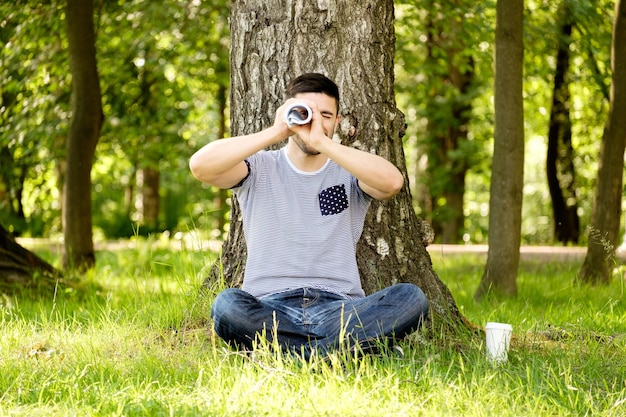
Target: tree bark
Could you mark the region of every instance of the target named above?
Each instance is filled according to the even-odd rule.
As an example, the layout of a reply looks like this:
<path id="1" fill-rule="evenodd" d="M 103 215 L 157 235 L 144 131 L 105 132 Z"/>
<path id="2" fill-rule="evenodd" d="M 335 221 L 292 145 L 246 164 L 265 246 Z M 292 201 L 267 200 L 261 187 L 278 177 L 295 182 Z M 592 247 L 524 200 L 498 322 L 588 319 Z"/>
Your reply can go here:
<path id="1" fill-rule="evenodd" d="M 394 31 L 393 0 L 333 0 L 314 2 L 299 0 L 283 3 L 254 0 L 237 0 L 232 3 L 231 20 L 231 131 L 234 136 L 258 131 L 272 124 L 277 107 L 282 103 L 284 89 L 290 79 L 302 73 L 314 71 L 324 73 L 337 82 L 342 95 L 340 112 L 342 117 L 337 136 L 345 144 L 382 155 L 397 165 L 407 178 L 402 141 L 405 126 L 403 114 L 396 108 L 394 93 L 393 62 L 395 44 Z M 415 215 L 407 182 L 401 192 L 393 200 L 373 203 L 356 253 L 365 291 L 370 293 L 397 282 L 411 282 L 421 286 L 431 302 L 431 319 L 439 332 L 466 330 L 467 325 L 449 291 L 435 273 L 425 246 L 433 239 L 431 227 Z M 246 256 L 246 248 L 238 205 L 234 200 L 229 234 L 224 244 L 221 260 L 214 265 L 209 281 L 223 277 L 234 287 L 241 283 Z"/>
<path id="2" fill-rule="evenodd" d="M 486 267 L 475 295 L 477 300 L 492 292 L 496 294 L 517 295 L 517 275 L 521 234 L 521 214 L 523 191 L 524 133 L 523 97 L 522 92 L 523 66 L 523 0 L 498 0 L 496 8 L 495 73 L 495 111 L 494 146 L 490 192 L 489 229 L 489 247 Z"/>
<path id="3" fill-rule="evenodd" d="M 626 89 L 626 5 L 623 0 L 619 0 L 616 4 L 611 53 L 612 81 L 610 92 L 610 100 L 609 113 L 602 139 L 599 160 L 598 177 L 590 224 L 590 234 L 588 242 L 587 253 L 577 279 L 583 282 L 593 284 L 608 284 L 611 278 L 620 224 L 621 203 L 623 194 L 623 182 L 624 154 L 626 142 Z"/>
<path id="4" fill-rule="evenodd" d="M 216 209 L 217 221 L 214 227 L 215 229 L 219 230 L 221 237 L 225 230 L 227 223 L 227 215 L 229 211 L 229 206 L 227 201 L 230 195 L 229 191 L 220 189 L 221 190 L 216 190 L 214 200 Z M 218 88 L 217 100 L 218 102 L 218 137 L 226 137 L 227 129 L 227 107 L 228 89 L 226 85 L 220 84 Z"/>
<path id="5" fill-rule="evenodd" d="M 97 69 L 93 17 L 93 0 L 67 0 L 65 21 L 69 48 L 70 68 L 72 76 L 72 118 L 69 129 L 67 144 L 67 155 L 63 210 L 64 247 L 63 262 L 64 268 L 89 269 L 95 264 L 95 257 L 92 233 L 91 175 L 91 168 L 103 118 L 99 80 Z"/>
<path id="6" fill-rule="evenodd" d="M 0 150 L 0 204 L 5 206 L 16 230 L 12 233 L 19 233 L 25 228 L 26 222 L 26 218 L 24 210 L 23 199 L 24 184 L 26 180 L 28 169 L 26 165 L 16 160 L 10 148 L 5 147 Z"/>
<path id="7" fill-rule="evenodd" d="M 0 288 L 4 291 L 12 291 L 23 288 L 40 286 L 47 287 L 53 287 L 62 276 L 61 273 L 48 263 L 33 253 L 18 244 L 10 233 L 0 224 Z"/>
<path id="8" fill-rule="evenodd" d="M 571 36 L 573 24 L 568 2 L 564 2 L 559 9 L 561 21 L 561 27 L 556 60 L 556 68 L 554 77 L 553 96 L 550 118 L 546 164 L 547 179 L 552 202 L 554 229 L 554 236 L 556 240 L 566 245 L 570 242 L 575 244 L 579 241 L 580 227 L 575 180 L 574 157 L 570 113 L 569 109 L 570 103 L 569 82 L 567 76 L 569 65 Z"/>

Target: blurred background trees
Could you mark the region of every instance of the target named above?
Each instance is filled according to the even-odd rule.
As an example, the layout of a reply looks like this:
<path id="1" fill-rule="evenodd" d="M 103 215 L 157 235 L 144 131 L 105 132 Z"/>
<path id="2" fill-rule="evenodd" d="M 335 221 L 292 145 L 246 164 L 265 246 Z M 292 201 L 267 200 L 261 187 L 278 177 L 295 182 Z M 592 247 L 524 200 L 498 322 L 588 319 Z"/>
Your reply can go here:
<path id="1" fill-rule="evenodd" d="M 489 186 L 493 140 L 493 65 L 495 14 L 495 1 L 474 3 L 460 0 L 437 2 L 403 0 L 396 2 L 397 34 L 396 86 L 399 106 L 407 116 L 406 153 L 413 170 L 412 184 L 417 212 L 433 223 L 440 243 L 486 242 L 488 231 Z M 581 243 L 586 241 L 602 131 L 608 112 L 608 91 L 611 75 L 609 64 L 614 2 L 565 0 L 560 2 L 526 1 L 524 12 L 524 109 L 526 138 L 522 238 L 522 244 L 544 244 L 576 242 L 573 238 L 563 239 L 565 223 L 562 216 L 555 217 L 548 179 L 554 188 L 554 194 L 569 210 L 569 214 L 578 217 Z M 556 155 L 547 166 L 551 114 L 557 68 L 568 85 L 557 87 L 569 93 L 568 107 L 571 141 L 555 142 Z M 559 50 L 565 44 L 569 53 L 569 65 L 557 67 Z M 564 33 L 564 24 L 571 24 L 571 34 Z M 458 203 L 461 192 L 463 204 L 460 212 Z M 454 231 L 445 231 L 445 227 L 456 227 Z"/>
<path id="2" fill-rule="evenodd" d="M 227 230 L 228 194 L 201 186 L 189 177 L 186 160 L 202 144 L 228 134 L 229 44 L 229 1 L 169 0 L 154 3 L 146 0 L 95 1 L 94 23 L 104 119 L 91 173 L 94 240 L 101 240 L 162 232 L 176 237 L 196 230 L 205 239 L 221 238 Z M 396 5 L 396 88 L 398 107 L 406 114 L 405 150 L 415 208 L 418 215 L 432 222 L 438 243 L 487 243 L 488 231 L 489 186 L 494 131 L 493 74 L 495 2 L 397 0 Z M 557 185 L 566 207 L 579 219 L 579 244 L 586 243 L 598 165 L 598 154 L 609 105 L 611 31 L 615 7 L 612 1 L 565 0 L 557 2 L 528 0 L 524 10 L 524 101 L 526 142 L 522 234 L 522 244 L 577 243 L 575 238 L 563 239 L 553 207 L 555 193 L 548 184 Z M 71 90 L 63 7 L 56 2 L 20 0 L 0 3 L 0 38 L 3 44 L 0 61 L 0 222 L 16 236 L 61 237 L 61 196 L 66 157 L 65 146 L 69 126 Z M 550 129 L 560 102 L 570 118 L 562 119 L 572 138 L 549 146 Z M 556 150 L 556 157 L 548 168 L 548 149 Z M 559 91 L 568 91 L 559 103 L 554 101 Z M 569 54 L 566 66 L 558 51 Z"/>
<path id="3" fill-rule="evenodd" d="M 94 233 L 99 240 L 165 231 L 186 231 L 197 226 L 211 230 L 225 226 L 225 196 L 214 196 L 210 189 L 190 193 L 191 184 L 197 185 L 188 175 L 187 158 L 201 143 L 225 134 L 226 92 L 229 84 L 227 2 L 207 2 L 169 1 L 156 3 L 147 1 L 94 2 L 97 57 L 105 118 L 92 169 Z M 3 223 L 14 234 L 25 236 L 58 236 L 61 232 L 61 194 L 65 164 L 65 140 L 68 134 L 70 81 L 63 7 L 47 2 L 21 1 L 18 5 L 0 4 L 3 18 L 0 35 L 4 45 L 1 58 L 0 81 L 2 92 L 0 136 L 0 211 Z"/>

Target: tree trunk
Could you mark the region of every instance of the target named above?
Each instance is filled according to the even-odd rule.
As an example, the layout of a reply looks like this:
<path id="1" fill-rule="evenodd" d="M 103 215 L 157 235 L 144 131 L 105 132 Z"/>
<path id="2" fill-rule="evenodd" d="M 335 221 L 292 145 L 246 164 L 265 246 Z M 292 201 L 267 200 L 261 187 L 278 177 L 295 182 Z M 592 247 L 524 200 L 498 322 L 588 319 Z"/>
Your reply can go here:
<path id="1" fill-rule="evenodd" d="M 69 47 L 70 67 L 72 78 L 72 118 L 68 133 L 66 173 L 64 187 L 63 222 L 65 243 L 64 247 L 63 264 L 65 268 L 89 269 L 95 264 L 95 255 L 92 235 L 91 170 L 96 145 L 98 141 L 103 118 L 101 103 L 101 93 L 97 69 L 93 17 L 93 0 L 67 0 L 65 23 Z"/>
<path id="2" fill-rule="evenodd" d="M 394 35 L 393 0 L 332 0 L 320 2 L 297 1 L 284 3 L 270 3 L 259 0 L 241 0 L 232 3 L 231 20 L 231 131 L 234 136 L 258 131 L 272 124 L 276 109 L 283 100 L 283 92 L 288 81 L 301 73 L 314 71 L 324 73 L 337 82 L 342 94 L 340 113 L 342 117 L 337 133 L 342 143 L 382 155 L 396 164 L 406 177 L 407 173 L 401 139 L 405 128 L 404 117 L 395 105 L 393 73 Z M 433 323 L 439 332 L 466 330 L 467 325 L 449 291 L 434 272 L 425 245 L 433 240 L 432 229 L 415 215 L 407 182 L 398 196 L 390 201 L 374 202 L 369 212 L 363 234 L 356 251 L 364 289 L 368 294 L 397 282 L 411 282 L 420 285 L 430 300 Z M 235 201 L 231 214 L 230 232 L 224 245 L 221 262 L 215 264 L 210 279 L 217 279 L 222 274 L 232 286 L 241 284 L 246 255 L 245 241 L 238 206 Z"/>
<path id="3" fill-rule="evenodd" d="M 3 291 L 11 291 L 27 287 L 53 287 L 61 276 L 60 272 L 48 263 L 23 247 L 17 243 L 11 234 L 0 224 L 0 289 Z"/>
<path id="4" fill-rule="evenodd" d="M 137 171 L 137 185 L 141 192 L 138 196 L 139 202 L 136 203 L 136 207 L 139 211 L 142 234 L 147 234 L 159 231 L 159 222 L 160 200 L 159 190 L 160 184 L 160 172 L 158 168 L 149 167 L 145 167 Z"/>
<path id="5" fill-rule="evenodd" d="M 562 3 L 559 12 L 562 21 L 559 39 L 554 79 L 553 96 L 548 137 L 548 144 L 546 166 L 547 177 L 552 203 L 554 227 L 554 236 L 556 240 L 565 244 L 578 242 L 580 231 L 575 181 L 574 158 L 570 113 L 569 109 L 570 103 L 569 82 L 567 78 L 569 63 L 572 26 L 572 17 L 567 1 Z"/>
<path id="6" fill-rule="evenodd" d="M 586 256 L 577 279 L 585 283 L 598 284 L 606 284 L 610 283 L 620 224 L 621 201 L 623 194 L 623 183 L 624 153 L 626 145 L 626 120 L 624 116 L 626 112 L 626 5 L 623 0 L 619 0 L 615 7 L 615 18 L 613 32 L 611 60 L 612 68 L 612 82 L 610 92 L 610 102 L 609 113 L 602 139 L 599 160 L 598 178 L 592 211 L 588 246 Z"/>
<path id="7" fill-rule="evenodd" d="M 513 295 L 517 294 L 517 275 L 521 234 L 521 214 L 523 191 L 524 133 L 523 98 L 522 94 L 523 60 L 523 0 L 498 0 L 496 7 L 495 70 L 495 111 L 494 146 L 490 192 L 489 231 L 489 246 L 486 268 L 474 297 L 479 300 L 492 291 L 496 294 Z"/>
<path id="8" fill-rule="evenodd" d="M 28 168 L 25 164 L 19 162 L 15 158 L 9 147 L 3 147 L 0 151 L 0 206 L 5 206 L 14 227 L 13 233 L 21 233 L 26 227 L 26 219 L 23 202 L 23 194 Z"/>
<path id="9" fill-rule="evenodd" d="M 218 219 L 215 227 L 220 233 L 220 237 L 224 233 L 227 223 L 227 216 L 229 209 L 227 202 L 230 192 L 222 189 L 216 191 L 214 201 L 216 208 L 216 212 Z M 218 101 L 218 138 L 226 137 L 227 129 L 227 91 L 227 86 L 221 83 L 218 88 L 218 95 L 217 93 Z"/>
<path id="10" fill-rule="evenodd" d="M 427 176 L 430 206 L 429 216 L 436 234 L 442 243 L 456 244 L 462 240 L 464 221 L 464 206 L 465 180 L 469 165 L 466 156 L 462 156 L 461 146 L 467 139 L 471 110 L 471 102 L 468 97 L 474 76 L 474 68 L 472 58 L 462 54 L 468 49 L 468 38 L 461 23 L 462 15 L 468 7 L 458 0 L 446 5 L 436 1 L 430 4 L 427 64 L 431 75 L 426 88 L 430 92 L 426 109 L 428 120 L 427 149 L 428 161 Z M 442 61 L 448 66 L 443 66 Z"/>

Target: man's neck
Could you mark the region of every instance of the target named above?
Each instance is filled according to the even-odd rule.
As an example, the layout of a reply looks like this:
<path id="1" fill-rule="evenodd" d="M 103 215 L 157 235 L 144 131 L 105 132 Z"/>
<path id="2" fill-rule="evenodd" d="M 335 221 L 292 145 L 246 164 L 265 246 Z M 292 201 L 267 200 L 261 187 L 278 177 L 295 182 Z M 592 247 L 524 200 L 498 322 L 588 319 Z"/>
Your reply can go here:
<path id="1" fill-rule="evenodd" d="M 305 172 L 315 172 L 322 168 L 329 158 L 323 154 L 311 155 L 304 152 L 290 139 L 286 147 L 286 152 L 289 159 L 294 166 L 298 169 Z"/>

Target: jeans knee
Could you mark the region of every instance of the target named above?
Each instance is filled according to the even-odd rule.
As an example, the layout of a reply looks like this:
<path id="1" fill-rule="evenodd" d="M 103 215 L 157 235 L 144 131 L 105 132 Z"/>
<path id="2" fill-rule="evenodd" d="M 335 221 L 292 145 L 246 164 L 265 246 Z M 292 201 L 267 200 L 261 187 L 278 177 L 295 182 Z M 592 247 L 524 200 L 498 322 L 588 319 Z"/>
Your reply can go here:
<path id="1" fill-rule="evenodd" d="M 240 304 L 237 300 L 250 295 L 239 289 L 235 288 L 229 288 L 220 292 L 215 298 L 212 303 L 210 315 L 212 319 L 217 320 L 221 319 L 224 316 L 237 315 L 239 314 L 235 311 Z"/>
<path id="2" fill-rule="evenodd" d="M 234 343 L 249 348 L 251 347 L 251 341 L 255 331 L 249 328 L 249 307 L 257 303 L 256 298 L 250 294 L 242 290 L 235 288 L 229 288 L 219 293 L 215 298 L 212 305 L 210 314 L 213 321 L 213 326 L 216 334 L 229 343 Z"/>
<path id="3" fill-rule="evenodd" d="M 419 286 L 411 283 L 400 283 L 395 285 L 400 287 L 399 289 L 403 294 L 407 301 L 405 305 L 412 306 L 416 315 L 420 316 L 421 320 L 423 320 L 428 316 L 429 306 L 429 302 L 426 296 Z"/>

